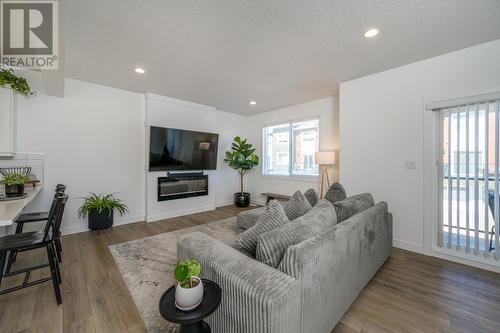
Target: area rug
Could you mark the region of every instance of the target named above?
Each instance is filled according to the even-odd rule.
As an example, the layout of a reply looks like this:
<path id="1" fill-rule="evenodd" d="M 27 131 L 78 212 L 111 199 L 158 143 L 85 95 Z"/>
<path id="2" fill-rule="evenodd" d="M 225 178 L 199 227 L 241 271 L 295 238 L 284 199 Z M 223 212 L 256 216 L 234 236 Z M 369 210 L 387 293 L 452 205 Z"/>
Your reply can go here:
<path id="1" fill-rule="evenodd" d="M 176 251 L 177 237 L 182 234 L 198 231 L 208 234 L 215 238 L 223 240 L 231 238 L 240 231 L 236 224 L 236 217 L 206 224 L 183 229 L 110 246 L 109 248 L 147 329 L 149 333 L 170 332 L 175 332 L 177 325 L 166 321 L 160 315 L 158 307 L 160 297 L 169 287 L 175 284 L 173 272 L 177 260 Z"/>

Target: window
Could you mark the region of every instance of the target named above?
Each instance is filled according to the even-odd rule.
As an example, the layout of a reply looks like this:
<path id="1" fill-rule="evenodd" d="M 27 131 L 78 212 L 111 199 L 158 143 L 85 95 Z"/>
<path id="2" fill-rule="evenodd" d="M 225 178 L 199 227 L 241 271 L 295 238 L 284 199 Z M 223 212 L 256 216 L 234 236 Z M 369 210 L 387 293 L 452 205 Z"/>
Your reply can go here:
<path id="1" fill-rule="evenodd" d="M 319 119 L 308 120 L 286 123 L 263 128 L 263 144 L 264 150 L 263 173 L 267 175 L 304 176 L 317 176 L 319 173 L 319 168 L 314 159 L 314 153 L 318 151 L 319 147 Z"/>

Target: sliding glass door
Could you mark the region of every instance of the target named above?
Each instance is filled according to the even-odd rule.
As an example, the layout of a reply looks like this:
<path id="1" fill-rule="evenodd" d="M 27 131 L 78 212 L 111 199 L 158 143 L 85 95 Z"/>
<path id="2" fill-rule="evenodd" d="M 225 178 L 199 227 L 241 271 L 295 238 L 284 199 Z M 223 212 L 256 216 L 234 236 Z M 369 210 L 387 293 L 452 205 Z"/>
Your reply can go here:
<path id="1" fill-rule="evenodd" d="M 438 245 L 451 249 L 463 250 L 477 254 L 492 255 L 499 259 L 499 221 L 500 217 L 499 184 L 499 135 L 500 129 L 499 100 L 487 101 L 436 109 L 439 114 L 440 123 L 439 132 L 440 141 L 438 148 L 441 157 L 438 188 L 440 199 L 438 241 Z"/>

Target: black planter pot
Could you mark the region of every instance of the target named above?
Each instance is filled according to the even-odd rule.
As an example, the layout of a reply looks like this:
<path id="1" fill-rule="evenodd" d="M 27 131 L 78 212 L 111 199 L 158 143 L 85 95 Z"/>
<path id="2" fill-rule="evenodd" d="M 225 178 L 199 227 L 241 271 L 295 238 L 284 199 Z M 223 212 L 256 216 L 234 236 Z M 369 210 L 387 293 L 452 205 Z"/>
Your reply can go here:
<path id="1" fill-rule="evenodd" d="M 240 193 L 242 192 L 238 192 L 234 194 L 234 204 L 238 207 L 248 207 L 250 203 L 250 193 L 246 192 Z"/>
<path id="2" fill-rule="evenodd" d="M 88 219 L 88 225 L 89 229 L 94 230 L 103 230 L 112 227 L 113 223 L 113 211 L 111 211 L 111 215 L 109 211 L 110 210 L 105 210 L 100 213 L 96 210 L 93 210 L 89 212 Z"/>
<path id="3" fill-rule="evenodd" d="M 22 196 L 24 193 L 24 184 L 17 184 L 15 185 L 5 185 L 5 195 L 8 197 Z"/>

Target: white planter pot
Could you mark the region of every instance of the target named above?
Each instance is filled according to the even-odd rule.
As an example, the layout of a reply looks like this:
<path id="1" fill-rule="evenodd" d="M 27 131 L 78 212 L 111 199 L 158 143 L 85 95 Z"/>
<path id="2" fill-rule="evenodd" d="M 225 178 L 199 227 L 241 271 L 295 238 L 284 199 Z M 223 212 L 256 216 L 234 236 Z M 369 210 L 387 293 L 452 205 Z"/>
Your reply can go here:
<path id="1" fill-rule="evenodd" d="M 176 284 L 175 297 L 175 303 L 176 307 L 182 311 L 188 311 L 193 309 L 197 307 L 201 303 L 203 296 L 204 291 L 203 284 L 200 278 L 194 276 L 190 279 L 199 283 L 193 288 L 183 288 L 180 282 Z"/>

